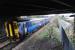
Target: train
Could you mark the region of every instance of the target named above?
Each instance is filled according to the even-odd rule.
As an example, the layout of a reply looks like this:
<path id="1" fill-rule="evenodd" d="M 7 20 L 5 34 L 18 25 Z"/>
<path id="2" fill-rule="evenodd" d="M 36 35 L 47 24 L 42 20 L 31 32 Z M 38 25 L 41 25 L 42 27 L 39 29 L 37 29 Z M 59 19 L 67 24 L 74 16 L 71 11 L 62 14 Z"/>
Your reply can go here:
<path id="1" fill-rule="evenodd" d="M 25 21 L 13 22 L 14 27 L 15 37 L 21 40 L 22 41 L 27 35 L 31 35 L 38 30 L 40 29 L 38 28 L 40 28 L 47 24 L 48 22 L 49 24 L 49 19 L 47 18 L 45 18 L 43 19 L 38 22 L 33 24 L 33 22 L 36 22 L 36 20 L 34 21 L 29 21 L 31 20 Z M 14 38 L 13 32 L 12 34 L 11 32 L 13 31 L 10 31 L 10 35 Z M 8 35 L 8 31 L 7 34 L 7 36 L 10 38 Z M 9 30 L 10 30 L 10 29 L 9 28 Z M 6 29 L 6 31 L 7 31 L 7 30 Z"/>

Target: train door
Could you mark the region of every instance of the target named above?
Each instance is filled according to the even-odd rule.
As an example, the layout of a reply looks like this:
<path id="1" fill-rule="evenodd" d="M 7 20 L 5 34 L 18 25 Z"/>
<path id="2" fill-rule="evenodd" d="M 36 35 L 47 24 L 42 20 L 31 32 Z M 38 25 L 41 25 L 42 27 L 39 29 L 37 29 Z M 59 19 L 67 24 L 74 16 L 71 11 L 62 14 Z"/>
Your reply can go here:
<path id="1" fill-rule="evenodd" d="M 26 23 L 25 21 L 23 24 L 23 29 L 25 36 L 27 34 L 27 30 Z"/>
<path id="2" fill-rule="evenodd" d="M 19 30 L 20 35 L 20 39 L 21 41 L 25 38 L 27 31 L 26 26 L 26 22 L 18 22 Z"/>

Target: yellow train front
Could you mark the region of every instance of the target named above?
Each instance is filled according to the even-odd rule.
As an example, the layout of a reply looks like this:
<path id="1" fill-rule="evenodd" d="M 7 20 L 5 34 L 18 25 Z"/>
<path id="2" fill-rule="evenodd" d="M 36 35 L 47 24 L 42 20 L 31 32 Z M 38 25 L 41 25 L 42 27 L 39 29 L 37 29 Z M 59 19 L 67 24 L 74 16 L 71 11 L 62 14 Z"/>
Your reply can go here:
<path id="1" fill-rule="evenodd" d="M 19 33 L 18 25 L 16 21 L 13 21 L 12 24 L 7 22 L 5 22 L 5 26 L 6 34 L 8 38 L 15 39 L 15 40 L 20 38 L 18 37 L 20 36 Z"/>

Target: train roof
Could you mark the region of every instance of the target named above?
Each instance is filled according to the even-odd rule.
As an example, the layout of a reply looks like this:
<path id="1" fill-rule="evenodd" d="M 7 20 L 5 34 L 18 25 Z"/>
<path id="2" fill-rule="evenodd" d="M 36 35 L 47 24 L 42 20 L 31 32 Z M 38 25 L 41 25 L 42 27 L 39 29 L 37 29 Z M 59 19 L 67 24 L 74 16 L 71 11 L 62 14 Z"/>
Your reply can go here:
<path id="1" fill-rule="evenodd" d="M 38 21 L 46 19 L 47 18 L 31 18 L 30 22 L 31 21 Z"/>

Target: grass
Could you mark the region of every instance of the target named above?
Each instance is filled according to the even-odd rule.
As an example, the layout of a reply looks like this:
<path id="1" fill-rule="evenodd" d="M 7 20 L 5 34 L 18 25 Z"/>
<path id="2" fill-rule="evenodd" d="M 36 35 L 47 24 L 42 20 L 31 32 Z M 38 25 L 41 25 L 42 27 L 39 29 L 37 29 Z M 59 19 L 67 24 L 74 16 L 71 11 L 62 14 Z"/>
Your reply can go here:
<path id="1" fill-rule="evenodd" d="M 61 35 L 58 28 L 51 26 L 47 26 L 49 27 L 45 27 L 47 28 L 43 30 L 45 31 L 40 32 L 39 36 L 41 40 L 42 39 L 45 39 L 46 38 L 50 40 L 52 39 L 56 41 L 58 44 L 61 40 Z"/>

